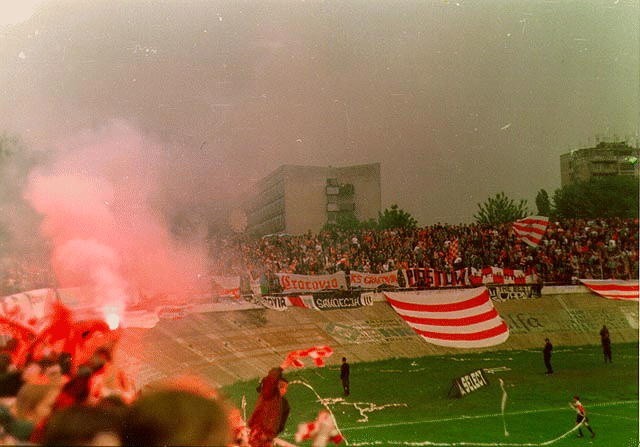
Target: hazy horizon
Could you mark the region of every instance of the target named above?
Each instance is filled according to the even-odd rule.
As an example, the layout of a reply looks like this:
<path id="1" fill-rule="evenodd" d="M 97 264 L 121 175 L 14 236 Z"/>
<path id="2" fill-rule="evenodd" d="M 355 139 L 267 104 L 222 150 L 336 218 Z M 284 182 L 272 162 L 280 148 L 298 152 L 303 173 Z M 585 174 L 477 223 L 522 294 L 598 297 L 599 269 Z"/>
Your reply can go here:
<path id="1" fill-rule="evenodd" d="M 472 222 L 478 203 L 501 191 L 517 200 L 526 198 L 533 213 L 538 189 L 551 193 L 560 186 L 559 154 L 595 144 L 597 138 L 638 141 L 639 5 L 637 1 L 440 1 L 247 2 L 177 1 L 153 2 L 118 0 L 111 2 L 52 1 L 44 4 L 28 19 L 0 28 L 0 117 L 4 131 L 24 138 L 30 149 L 56 159 L 81 136 L 104 134 L 123 126 L 162 148 L 163 157 L 151 156 L 147 162 L 158 167 L 161 207 L 173 213 L 196 207 L 212 215 L 251 184 L 283 164 L 329 166 L 381 162 L 383 209 L 395 203 L 416 217 L 420 224 Z"/>

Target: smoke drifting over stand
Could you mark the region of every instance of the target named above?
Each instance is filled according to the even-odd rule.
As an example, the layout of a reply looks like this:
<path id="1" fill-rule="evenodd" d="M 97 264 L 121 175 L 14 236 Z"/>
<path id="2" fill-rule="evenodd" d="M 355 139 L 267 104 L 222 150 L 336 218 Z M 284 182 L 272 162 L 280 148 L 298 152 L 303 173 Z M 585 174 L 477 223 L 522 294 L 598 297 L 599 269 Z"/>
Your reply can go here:
<path id="1" fill-rule="evenodd" d="M 164 190 L 168 184 L 176 185 L 176 181 L 166 183 L 174 162 L 159 143 L 121 122 L 115 122 L 96 132 L 88 132 L 65 142 L 55 150 L 56 157 L 49 166 L 36 169 L 30 176 L 25 197 L 44 218 L 41 227 L 42 235 L 52 243 L 52 265 L 60 287 L 91 286 L 96 303 L 122 310 L 126 305 L 137 303 L 141 294 L 149 296 L 158 293 L 181 295 L 198 289 L 200 276 L 206 272 L 206 248 L 202 241 L 192 244 L 176 239 L 170 230 L 165 213 L 173 206 L 165 199 Z"/>

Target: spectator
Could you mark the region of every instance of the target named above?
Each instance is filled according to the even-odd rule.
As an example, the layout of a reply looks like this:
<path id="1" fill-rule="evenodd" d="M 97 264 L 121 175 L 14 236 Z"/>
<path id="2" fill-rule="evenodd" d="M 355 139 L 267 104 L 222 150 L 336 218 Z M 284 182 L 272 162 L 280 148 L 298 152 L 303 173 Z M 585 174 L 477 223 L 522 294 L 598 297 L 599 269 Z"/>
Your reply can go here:
<path id="1" fill-rule="evenodd" d="M 609 362 L 610 363 L 612 362 L 611 343 L 609 331 L 605 324 L 600 331 L 601 342 L 604 358 L 605 363 Z"/>
<path id="2" fill-rule="evenodd" d="M 16 366 L 12 364 L 10 354 L 4 352 L 0 354 L 0 398 L 16 396 L 19 390 L 22 386 L 24 382 L 21 372 L 14 367 Z"/>
<path id="3" fill-rule="evenodd" d="M 546 374 L 549 375 L 553 374 L 553 369 L 551 363 L 551 359 L 553 348 L 553 346 L 549 339 L 550 338 L 545 338 L 545 345 L 543 349 L 543 356 L 544 362 L 546 369 Z"/>
<path id="4" fill-rule="evenodd" d="M 120 433 L 126 407 L 94 406 L 96 407 L 74 405 L 63 410 L 55 412 L 47 424 L 42 444 L 46 446 L 81 446 L 85 445 L 102 446 L 121 446 Z"/>
<path id="5" fill-rule="evenodd" d="M 55 401 L 58 395 L 60 390 L 57 385 L 47 384 L 25 383 L 18 392 L 15 404 L 15 413 L 16 417 L 11 425 L 10 432 L 16 439 L 24 441 L 38 442 L 34 437 L 42 428 L 51 413 Z"/>
<path id="6" fill-rule="evenodd" d="M 350 396 L 350 366 L 347 361 L 346 357 L 342 357 L 342 361 L 340 371 L 340 377 L 343 389 L 344 396 Z"/>
<path id="7" fill-rule="evenodd" d="M 249 441 L 252 447 L 270 447 L 275 437 L 284 426 L 285 419 L 283 422 L 283 416 L 288 416 L 288 411 L 284 411 L 286 406 L 288 409 L 288 403 L 283 398 L 280 387 L 280 382 L 284 379 L 282 375 L 283 369 L 279 367 L 271 369 L 267 375 L 262 379 L 258 389 L 260 394 L 248 423 L 250 431 L 250 437 Z M 286 393 L 286 386 L 284 390 Z"/>
<path id="8" fill-rule="evenodd" d="M 174 390 L 162 390 L 151 392 L 138 398 L 132 405 L 124 420 L 121 439 L 123 445 L 138 446 L 142 445 L 159 446 L 227 445 L 231 438 L 231 432 L 223 405 L 217 401 L 188 391 Z"/>
<path id="9" fill-rule="evenodd" d="M 278 391 L 281 398 L 281 404 L 280 419 L 279 426 L 277 430 L 277 434 L 283 433 L 289 416 L 290 410 L 290 406 L 288 400 L 285 396 L 287 392 L 288 388 L 288 380 L 283 377 L 278 380 Z"/>

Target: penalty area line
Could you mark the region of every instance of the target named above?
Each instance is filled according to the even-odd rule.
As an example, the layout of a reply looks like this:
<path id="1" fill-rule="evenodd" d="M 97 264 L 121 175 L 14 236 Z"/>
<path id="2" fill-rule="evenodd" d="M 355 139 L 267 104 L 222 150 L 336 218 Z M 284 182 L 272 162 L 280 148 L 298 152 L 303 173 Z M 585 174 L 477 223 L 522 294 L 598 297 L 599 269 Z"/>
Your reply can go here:
<path id="1" fill-rule="evenodd" d="M 501 417 L 503 413 L 492 413 L 488 414 L 469 416 L 466 415 L 446 418 L 423 420 L 415 421 L 399 422 L 384 424 L 374 424 L 363 426 L 341 427 L 341 431 L 346 432 L 364 430 L 368 430 L 378 428 L 384 428 L 400 426 L 414 425 L 436 423 L 446 422 L 469 419 L 484 419 L 497 417 Z M 510 412 L 506 412 L 505 416 L 523 415 L 566 410 L 566 407 L 559 407 L 531 410 L 526 410 Z M 634 400 L 632 401 L 619 401 L 599 403 L 590 405 L 590 407 L 605 407 L 621 405 L 636 404 L 639 402 Z"/>

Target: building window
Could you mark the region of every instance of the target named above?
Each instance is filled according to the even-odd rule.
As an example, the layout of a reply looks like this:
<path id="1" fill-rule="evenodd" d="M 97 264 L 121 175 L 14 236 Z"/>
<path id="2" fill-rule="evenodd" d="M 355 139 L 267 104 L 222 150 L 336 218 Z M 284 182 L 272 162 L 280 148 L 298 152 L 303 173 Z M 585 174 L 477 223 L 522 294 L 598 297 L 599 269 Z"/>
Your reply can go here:
<path id="1" fill-rule="evenodd" d="M 355 204 L 353 203 L 340 203 L 339 207 L 339 211 L 348 211 L 352 212 L 355 211 Z"/>
<path id="2" fill-rule="evenodd" d="M 342 184 L 344 185 L 340 185 L 339 192 L 340 196 L 350 196 L 354 194 L 355 189 L 353 184 Z"/>
<path id="3" fill-rule="evenodd" d="M 326 194 L 329 196 L 333 196 L 331 195 L 337 196 L 340 192 L 340 188 L 337 186 L 327 186 L 326 189 Z"/>

